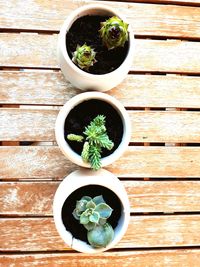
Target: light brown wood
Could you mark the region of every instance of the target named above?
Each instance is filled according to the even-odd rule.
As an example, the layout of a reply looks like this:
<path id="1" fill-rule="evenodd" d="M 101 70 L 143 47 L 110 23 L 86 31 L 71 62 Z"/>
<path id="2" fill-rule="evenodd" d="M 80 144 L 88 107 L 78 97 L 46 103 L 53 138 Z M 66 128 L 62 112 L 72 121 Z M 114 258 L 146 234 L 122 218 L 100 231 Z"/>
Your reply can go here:
<path id="1" fill-rule="evenodd" d="M 200 37 L 200 16 L 198 10 L 194 7 L 187 7 L 171 5 L 152 5 L 137 3 L 122 3 L 103 1 L 104 4 L 109 5 L 118 9 L 127 17 L 127 19 L 131 24 L 133 31 L 138 35 L 176 36 L 181 37 Z M 1 22 L 1 28 L 7 28 L 9 29 L 14 28 L 21 29 L 44 30 L 58 31 L 60 28 L 64 20 L 69 14 L 73 10 L 77 7 L 85 4 L 86 3 L 100 3 L 96 1 L 80 1 L 74 2 L 67 0 L 61 2 L 58 0 L 53 2 L 53 7 L 51 1 L 46 0 L 41 2 L 36 0 L 23 4 L 19 1 L 10 0 L 12 1 L 3 1 L 0 6 L 2 13 Z"/>
<path id="2" fill-rule="evenodd" d="M 116 247 L 121 248 L 167 247 L 174 246 L 172 247 L 181 246 L 199 246 L 200 242 L 199 230 L 200 224 L 200 216 L 198 215 L 182 216 L 184 215 L 176 216 L 132 216 L 128 229 L 125 235 Z M 0 219 L 0 226 L 1 231 L 0 240 L 0 250 L 9 251 L 36 251 L 63 250 L 69 248 L 58 235 L 52 218 L 27 218 L 15 219 Z"/>
<path id="3" fill-rule="evenodd" d="M 200 257 L 200 251 L 197 249 L 183 249 L 179 250 L 175 250 L 160 250 L 142 251 L 138 250 L 134 251 L 108 252 L 104 252 L 103 254 L 96 254 L 92 255 L 76 253 L 56 253 L 34 254 L 17 254 L 19 255 L 13 254 L 10 255 L 4 254 L 0 256 L 0 264 L 2 263 L 4 267 L 33 267 L 31 266 L 40 267 L 45 267 L 66 266 L 75 267 L 79 266 L 86 267 L 106 267 L 108 266 L 113 267 L 120 266 L 133 267 L 133 262 L 135 267 L 159 267 L 163 266 L 178 267 L 189 267 L 187 266 L 199 267 Z"/>
<path id="4" fill-rule="evenodd" d="M 153 71 L 168 72 L 199 73 L 200 51 L 200 42 L 189 42 L 177 40 L 166 40 L 161 41 L 155 40 L 139 40 L 135 40 L 135 56 L 131 70 L 134 71 L 146 71 L 148 72 Z M 0 66 L 4 67 L 7 66 L 39 67 L 50 68 L 58 68 L 56 52 L 57 42 L 57 35 L 28 34 L 0 33 Z M 30 58 L 30 53 L 31 55 L 31 61 Z"/>
<path id="5" fill-rule="evenodd" d="M 175 107 L 196 108 L 200 107 L 200 77 L 176 76 L 146 75 L 128 75 L 124 82 L 122 82 L 118 87 L 107 92 L 109 94 L 117 98 L 127 107 Z M 66 81 L 61 73 L 44 71 L 36 72 L 11 72 L 5 71 L 0 73 L 0 81 L 1 85 L 0 96 L 0 103 L 13 104 L 13 103 L 28 104 L 58 105 L 62 105 L 73 96 L 81 92 L 80 90 L 74 88 L 70 83 Z"/>
<path id="6" fill-rule="evenodd" d="M 105 168 L 120 177 L 161 177 L 176 177 L 199 178 L 200 168 L 199 160 L 200 154 L 200 147 L 151 147 L 133 146 L 128 149 L 121 158 L 111 165 Z M 78 167 L 67 160 L 57 146 L 39 146 L 25 147 L 21 146 L 17 147 L 2 147 L 0 149 L 0 179 L 25 178 L 62 178 L 78 168 Z"/>
<path id="7" fill-rule="evenodd" d="M 123 185 L 124 185 L 128 194 L 131 207 L 131 212 L 171 212 L 200 211 L 200 182 L 198 181 L 154 181 L 123 181 Z M 60 182 L 47 182 L 0 182 L 0 216 L 8 215 L 25 216 L 25 215 L 32 216 L 47 216 L 52 215 L 52 207 L 54 194 Z"/>
<path id="8" fill-rule="evenodd" d="M 132 131 L 131 142 L 184 142 L 186 143 L 191 142 L 200 142 L 200 130 L 199 126 L 200 122 L 200 112 L 174 111 L 148 111 L 129 111 L 132 127 Z M 50 108 L 46 109 L 40 109 L 39 107 L 35 109 L 27 108 L 29 109 L 0 108 L 0 141 L 55 141 L 55 135 L 54 133 L 55 123 L 58 111 Z"/>

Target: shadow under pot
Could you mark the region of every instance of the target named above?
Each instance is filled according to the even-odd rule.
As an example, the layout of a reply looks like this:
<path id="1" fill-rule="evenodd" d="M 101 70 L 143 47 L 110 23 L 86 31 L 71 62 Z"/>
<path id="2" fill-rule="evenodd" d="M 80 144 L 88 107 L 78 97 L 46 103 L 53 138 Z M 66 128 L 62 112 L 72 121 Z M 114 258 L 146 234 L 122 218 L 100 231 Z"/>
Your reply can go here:
<path id="1" fill-rule="evenodd" d="M 76 171 L 67 176 L 59 186 L 56 192 L 53 205 L 54 220 L 57 229 L 60 235 L 67 245 L 78 251 L 86 253 L 97 253 L 109 249 L 117 244 L 127 230 L 130 217 L 130 208 L 127 194 L 121 182 L 111 173 L 105 170 L 100 170 L 95 173 L 90 170 L 82 170 Z"/>
<path id="2" fill-rule="evenodd" d="M 55 129 L 56 139 L 59 146 L 64 155 L 70 160 L 76 164 L 85 167 L 91 168 L 97 170 L 112 163 L 120 157 L 127 148 L 130 140 L 130 121 L 127 112 L 121 103 L 114 98 L 106 94 L 98 92 L 87 92 L 78 95 L 69 100 L 60 111 L 57 118 Z"/>

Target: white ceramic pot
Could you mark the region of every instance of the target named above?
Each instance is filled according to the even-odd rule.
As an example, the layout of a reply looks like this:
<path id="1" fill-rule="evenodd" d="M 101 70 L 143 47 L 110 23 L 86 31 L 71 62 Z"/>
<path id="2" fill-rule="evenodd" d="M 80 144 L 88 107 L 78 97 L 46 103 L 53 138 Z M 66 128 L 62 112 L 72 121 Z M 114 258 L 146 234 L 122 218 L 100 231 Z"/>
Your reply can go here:
<path id="1" fill-rule="evenodd" d="M 121 182 L 111 173 L 107 171 L 102 169 L 94 173 L 93 171 L 85 169 L 73 172 L 64 179 L 60 184 L 56 192 L 54 199 L 53 205 L 53 209 L 54 221 L 58 232 L 66 244 L 72 248 L 78 251 L 86 253 L 98 253 L 104 251 L 113 247 L 118 243 L 125 233 L 127 229 L 130 218 L 130 207 L 128 197 L 125 189 Z M 74 238 L 70 232 L 66 230 L 62 220 L 62 208 L 65 201 L 69 196 L 72 193 L 79 188 L 88 185 L 99 185 L 107 188 L 114 192 L 120 200 L 121 204 L 121 216 L 115 229 L 114 230 L 114 237 L 112 241 L 108 245 L 106 248 L 101 248 L 95 249 L 85 242 Z M 80 227 L 84 227 L 81 224 Z"/>
<path id="2" fill-rule="evenodd" d="M 83 90 L 91 90 L 106 91 L 118 85 L 126 76 L 131 66 L 133 61 L 134 45 L 134 35 L 129 24 L 129 47 L 127 55 L 122 64 L 115 70 L 109 73 L 100 75 L 91 74 L 84 71 L 78 68 L 71 60 L 67 52 L 66 47 L 66 33 L 70 28 L 74 21 L 83 16 L 90 15 L 100 15 L 117 16 L 126 22 L 126 18 L 116 10 L 108 6 L 100 4 L 92 4 L 83 6 L 77 9 L 68 16 L 63 25 L 60 31 L 58 41 L 58 59 L 60 67 L 65 77 L 76 87 Z"/>
<path id="3" fill-rule="evenodd" d="M 131 123 L 127 112 L 121 103 L 113 97 L 104 93 L 98 92 L 85 92 L 71 98 L 61 109 L 57 117 L 55 128 L 55 134 L 57 143 L 59 147 L 65 156 L 70 160 L 76 164 L 80 166 L 90 168 L 90 164 L 83 161 L 80 155 L 73 151 L 69 145 L 66 141 L 64 137 L 64 128 L 65 120 L 68 114 L 74 107 L 83 102 L 91 99 L 95 99 L 104 101 L 110 104 L 118 113 L 121 118 L 123 126 L 123 133 L 121 142 L 114 152 L 108 156 L 101 159 L 101 166 L 103 167 L 108 165 L 112 163 L 118 159 L 123 153 L 127 148 L 130 140 L 131 134 Z"/>

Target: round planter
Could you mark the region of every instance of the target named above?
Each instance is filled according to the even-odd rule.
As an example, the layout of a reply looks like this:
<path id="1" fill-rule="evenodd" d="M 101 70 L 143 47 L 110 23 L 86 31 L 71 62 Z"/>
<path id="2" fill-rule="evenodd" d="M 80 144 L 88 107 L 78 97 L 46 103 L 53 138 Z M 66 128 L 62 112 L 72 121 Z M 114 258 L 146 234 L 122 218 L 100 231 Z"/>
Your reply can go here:
<path id="1" fill-rule="evenodd" d="M 64 130 L 65 120 L 70 111 L 76 106 L 81 103 L 85 101 L 93 99 L 100 100 L 104 101 L 113 107 L 117 112 L 121 118 L 122 123 L 123 127 L 123 133 L 122 137 L 121 142 L 114 152 L 108 156 L 101 159 L 101 166 L 103 167 L 108 165 L 112 163 L 118 159 L 123 153 L 127 148 L 130 140 L 131 132 L 131 125 L 129 117 L 127 112 L 123 106 L 119 101 L 107 94 L 99 92 L 84 92 L 84 93 L 77 95 L 69 100 L 61 109 L 57 117 L 55 128 L 55 134 L 57 143 L 59 147 L 65 156 L 70 160 L 76 164 L 80 166 L 90 168 L 90 164 L 83 161 L 80 155 L 74 151 L 66 141 L 64 137 Z"/>
<path id="2" fill-rule="evenodd" d="M 126 76 L 132 64 L 133 59 L 134 47 L 134 37 L 131 28 L 129 24 L 129 46 L 127 55 L 122 64 L 115 70 L 109 73 L 100 75 L 92 74 L 86 72 L 78 68 L 71 60 L 67 52 L 66 47 L 66 33 L 70 28 L 74 21 L 83 16 L 90 15 L 100 15 L 117 16 L 124 21 L 126 21 L 123 15 L 116 10 L 108 6 L 100 4 L 93 4 L 89 5 L 86 5 L 79 8 L 72 12 L 64 22 L 59 34 L 58 45 L 58 59 L 60 67 L 65 77 L 76 87 L 83 90 L 91 90 L 106 91 L 118 85 Z"/>
<path id="3" fill-rule="evenodd" d="M 125 189 L 120 181 L 111 173 L 107 171 L 102 169 L 94 173 L 93 171 L 85 169 L 73 172 L 64 179 L 60 184 L 57 190 L 54 198 L 53 207 L 53 211 L 54 219 L 57 230 L 61 237 L 67 245 L 76 250 L 81 252 L 88 253 L 98 253 L 114 247 L 124 235 L 127 229 L 130 217 L 130 209 L 128 197 Z M 99 185 L 109 189 L 117 196 L 120 201 L 121 205 L 121 215 L 118 222 L 116 227 L 114 229 L 114 236 L 113 240 L 109 243 L 107 247 L 97 249 L 92 247 L 87 243 L 78 239 L 74 238 L 71 233 L 67 231 L 62 220 L 62 208 L 65 201 L 75 190 L 82 187 L 88 185 Z M 80 227 L 84 227 L 81 224 Z M 76 230 L 79 231 L 79 229 Z"/>

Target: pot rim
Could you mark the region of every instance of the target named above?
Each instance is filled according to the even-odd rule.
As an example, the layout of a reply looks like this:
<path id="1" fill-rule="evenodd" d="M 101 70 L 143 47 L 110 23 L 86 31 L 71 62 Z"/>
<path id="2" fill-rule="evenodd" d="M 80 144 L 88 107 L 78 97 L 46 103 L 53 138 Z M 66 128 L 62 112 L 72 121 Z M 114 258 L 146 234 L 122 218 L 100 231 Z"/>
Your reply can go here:
<path id="1" fill-rule="evenodd" d="M 90 164 L 83 161 L 81 155 L 72 150 L 72 149 L 66 141 L 64 137 L 64 126 L 66 118 L 69 113 L 74 107 L 83 102 L 92 99 L 96 99 L 104 101 L 111 105 L 117 111 L 121 118 L 123 126 L 123 135 L 121 141 L 119 145 L 113 153 L 108 156 L 101 159 L 101 166 L 103 167 L 108 165 L 112 163 L 120 157 L 128 146 L 130 140 L 131 134 L 131 123 L 127 112 L 122 104 L 118 100 L 111 96 L 107 94 L 100 92 L 84 92 L 73 97 L 62 107 L 57 117 L 55 125 L 55 134 L 57 143 L 59 147 L 65 156 L 70 160 L 76 164 L 83 167 L 91 168 Z"/>
<path id="2" fill-rule="evenodd" d="M 92 74 L 84 71 L 79 68 L 73 63 L 68 54 L 66 47 L 66 33 L 70 28 L 73 22 L 80 17 L 82 17 L 80 14 L 92 9 L 97 9 L 101 11 L 106 11 L 106 13 L 110 13 L 117 16 L 124 21 L 126 21 L 126 20 L 123 14 L 122 14 L 117 10 L 109 6 L 108 6 L 101 4 L 89 4 L 80 7 L 74 10 L 67 18 L 64 22 L 61 28 L 59 35 L 59 44 L 64 58 L 69 66 L 80 75 L 84 74 L 85 78 L 90 78 L 101 77 L 106 79 L 112 72 L 112 75 L 117 74 L 123 67 L 125 65 L 129 62 L 129 57 L 133 58 L 134 48 L 134 35 L 131 29 L 131 25 L 129 23 L 129 46 L 127 54 L 122 63 L 118 68 L 112 71 L 105 74 Z"/>

